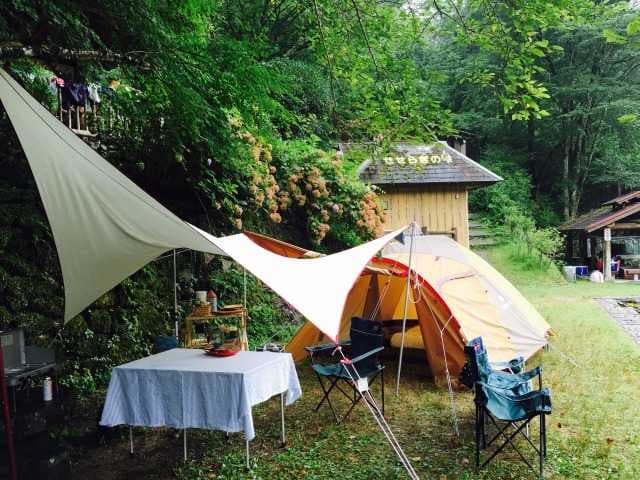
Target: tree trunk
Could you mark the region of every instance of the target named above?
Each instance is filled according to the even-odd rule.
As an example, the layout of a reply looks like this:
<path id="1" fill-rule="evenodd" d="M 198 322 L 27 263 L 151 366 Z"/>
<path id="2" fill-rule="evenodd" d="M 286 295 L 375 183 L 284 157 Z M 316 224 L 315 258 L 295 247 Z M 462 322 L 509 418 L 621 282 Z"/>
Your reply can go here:
<path id="1" fill-rule="evenodd" d="M 569 143 L 567 138 L 565 141 L 563 161 L 562 178 L 562 193 L 563 211 L 564 219 L 568 221 L 571 217 L 570 204 L 569 181 Z"/>

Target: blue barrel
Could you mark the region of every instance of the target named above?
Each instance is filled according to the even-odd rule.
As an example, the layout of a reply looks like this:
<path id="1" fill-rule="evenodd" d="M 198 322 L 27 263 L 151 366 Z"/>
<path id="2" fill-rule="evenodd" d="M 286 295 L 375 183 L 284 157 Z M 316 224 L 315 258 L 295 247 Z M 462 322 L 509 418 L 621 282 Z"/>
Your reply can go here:
<path id="1" fill-rule="evenodd" d="M 579 276 L 587 276 L 589 275 L 588 266 L 576 266 L 576 275 Z"/>

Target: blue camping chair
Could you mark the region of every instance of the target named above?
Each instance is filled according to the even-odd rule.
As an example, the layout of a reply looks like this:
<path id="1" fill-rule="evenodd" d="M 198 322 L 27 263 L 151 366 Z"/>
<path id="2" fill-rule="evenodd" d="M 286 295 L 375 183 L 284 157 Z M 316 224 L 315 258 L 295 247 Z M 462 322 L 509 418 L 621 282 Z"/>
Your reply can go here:
<path id="1" fill-rule="evenodd" d="M 521 355 L 515 358 L 508 361 L 491 361 L 490 363 L 487 356 L 487 361 L 492 370 L 501 371 L 506 371 L 509 373 L 513 373 L 517 374 L 522 372 L 525 364 L 525 360 Z M 477 337 L 469 342 L 469 345 L 474 346 L 475 349 L 480 351 L 486 353 L 486 350 L 483 343 L 482 337 Z"/>
<path id="2" fill-rule="evenodd" d="M 366 378 L 370 386 L 378 377 L 380 378 L 382 414 L 384 415 L 384 366 L 380 359 L 379 355 L 383 350 L 384 339 L 380 322 L 353 317 L 351 325 L 350 334 L 350 340 L 340 345 L 350 349 L 350 363 L 337 362 L 328 364 L 321 363 L 321 359 L 336 349 L 336 344 L 325 344 L 304 348 L 310 354 L 311 366 L 318 379 L 323 392 L 323 397 L 315 408 L 316 412 L 326 402 L 330 408 L 337 423 L 345 421 L 362 398 L 354 383 L 355 379 Z M 340 419 L 331 401 L 330 395 L 335 389 L 349 400 L 350 406 L 345 415 Z"/>
<path id="3" fill-rule="evenodd" d="M 522 372 L 524 365 L 524 357 L 518 357 L 509 361 L 501 362 L 490 362 L 482 341 L 481 336 L 470 341 L 464 349 L 467 362 L 461 375 L 461 382 L 471 388 L 479 381 L 499 388 L 511 390 L 515 393 L 525 393 L 533 389 L 533 381 L 537 376 L 539 389 L 542 388 L 542 367 L 538 366 L 526 372 Z"/>
<path id="4" fill-rule="evenodd" d="M 514 449 L 522 460 L 532 471 L 537 472 L 514 442 L 515 437 L 522 436 L 536 453 L 539 461 L 539 475 L 543 478 L 544 466 L 544 459 L 547 453 L 545 415 L 552 414 L 550 390 L 542 387 L 541 367 L 522 373 L 515 374 L 492 369 L 483 346 L 481 339 L 474 339 L 464 348 L 467 359 L 467 369 L 474 381 L 473 386 L 475 394 L 474 402 L 476 409 L 475 427 L 476 469 L 482 469 L 489 463 L 508 445 Z M 528 433 L 529 423 L 539 416 L 540 425 L 539 446 L 534 445 Z M 502 443 L 498 445 L 484 462 L 480 465 L 480 449 L 493 445 L 499 439 L 503 439 Z M 498 432 L 487 442 L 486 425 L 488 419 Z M 538 390 L 533 388 L 533 380 L 537 376 L 539 380 Z"/>

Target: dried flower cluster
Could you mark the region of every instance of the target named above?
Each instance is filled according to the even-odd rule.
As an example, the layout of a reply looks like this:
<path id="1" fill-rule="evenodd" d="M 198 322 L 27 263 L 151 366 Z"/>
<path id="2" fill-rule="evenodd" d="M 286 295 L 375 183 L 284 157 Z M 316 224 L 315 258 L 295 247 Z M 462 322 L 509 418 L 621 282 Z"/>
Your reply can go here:
<path id="1" fill-rule="evenodd" d="M 372 190 L 365 193 L 363 200 L 360 203 L 359 219 L 357 221 L 357 225 L 365 230 L 373 233 L 376 237 L 381 236 L 384 232 L 384 213 L 376 201 L 376 195 Z"/>
<path id="2" fill-rule="evenodd" d="M 332 158 L 328 158 L 326 154 L 319 150 L 310 150 L 293 162 L 289 159 L 284 163 L 272 163 L 272 146 L 256 137 L 250 132 L 244 129 L 241 120 L 231 116 L 229 126 L 236 131 L 237 138 L 245 144 L 252 161 L 252 169 L 247 186 L 252 213 L 263 213 L 272 223 L 279 224 L 285 219 L 298 218 L 301 213 L 306 219 L 308 230 L 316 244 L 321 243 L 332 229 L 332 225 L 350 223 L 355 234 L 363 238 L 379 236 L 383 233 L 383 212 L 377 201 L 377 195 L 372 189 L 365 187 L 343 175 L 342 155 L 340 151 Z M 232 222 L 236 228 L 241 229 L 244 210 L 239 206 L 232 210 L 233 217 Z"/>

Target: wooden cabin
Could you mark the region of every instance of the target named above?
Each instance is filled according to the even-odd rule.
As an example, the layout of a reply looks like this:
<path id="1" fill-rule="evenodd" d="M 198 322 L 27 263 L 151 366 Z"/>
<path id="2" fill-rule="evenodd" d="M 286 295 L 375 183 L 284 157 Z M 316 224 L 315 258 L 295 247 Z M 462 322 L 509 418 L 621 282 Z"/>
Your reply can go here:
<path id="1" fill-rule="evenodd" d="M 564 224 L 559 228 L 567 234 L 566 251 L 566 260 L 569 265 L 580 265 L 587 266 L 590 270 L 594 268 L 598 260 L 602 261 L 605 255 L 604 248 L 604 231 L 607 227 L 611 232 L 610 250 L 611 258 L 620 256 L 623 270 L 640 269 L 640 191 L 633 191 L 610 200 L 604 203 L 599 207 L 584 214 Z"/>
<path id="2" fill-rule="evenodd" d="M 468 192 L 472 189 L 490 185 L 502 180 L 502 178 L 472 160 L 463 153 L 451 147 L 445 142 L 437 142 L 431 145 L 418 145 L 406 143 L 393 144 L 389 154 L 370 157 L 361 164 L 358 171 L 359 177 L 365 182 L 376 185 L 383 190 L 382 198 L 384 203 L 386 218 L 385 229 L 392 230 L 415 221 L 422 229 L 422 233 L 449 235 L 464 246 L 469 248 Z M 352 149 L 357 147 L 342 144 L 341 149 Z"/>

